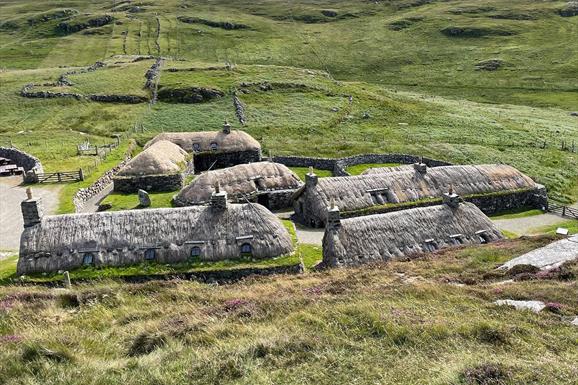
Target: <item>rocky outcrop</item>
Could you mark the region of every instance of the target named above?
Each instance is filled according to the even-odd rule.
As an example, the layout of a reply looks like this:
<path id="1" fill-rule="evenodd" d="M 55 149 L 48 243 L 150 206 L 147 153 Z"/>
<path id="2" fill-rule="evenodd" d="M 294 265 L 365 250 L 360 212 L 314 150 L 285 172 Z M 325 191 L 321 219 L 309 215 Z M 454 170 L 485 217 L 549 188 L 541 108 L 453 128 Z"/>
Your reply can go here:
<path id="1" fill-rule="evenodd" d="M 472 38 L 484 37 L 489 36 L 509 36 L 517 34 L 510 30 L 497 28 L 477 27 L 467 27 L 451 26 L 443 29 L 439 32 L 449 37 Z"/>
<path id="2" fill-rule="evenodd" d="M 223 97 L 224 93 L 220 90 L 197 87 L 191 87 L 189 88 L 174 89 L 172 88 L 159 88 L 158 93 L 158 99 L 166 102 L 187 103 L 201 103 L 209 101 L 213 99 Z"/>
<path id="3" fill-rule="evenodd" d="M 32 26 L 43 23 L 53 20 L 62 19 L 68 18 L 78 14 L 79 12 L 74 9 L 64 9 L 42 14 L 33 18 L 29 18 L 27 21 L 30 26 Z"/>
<path id="4" fill-rule="evenodd" d="M 571 17 L 578 16 L 578 1 L 572 1 L 570 2 L 569 2 L 561 9 L 559 11 L 560 16 L 565 17 Z"/>
<path id="5" fill-rule="evenodd" d="M 79 22 L 81 21 L 74 22 L 74 18 L 72 21 L 59 23 L 56 28 L 57 32 L 64 34 L 70 34 L 84 30 L 89 28 L 100 27 L 106 25 L 110 23 L 114 20 L 112 16 L 108 15 L 103 15 L 88 19 L 85 21 Z"/>
<path id="6" fill-rule="evenodd" d="M 503 64 L 503 61 L 499 59 L 491 59 L 483 61 L 482 61 L 476 64 L 476 70 L 481 71 L 479 70 L 488 71 L 495 71 L 499 69 Z"/>
<path id="7" fill-rule="evenodd" d="M 407 18 L 394 21 L 388 24 L 389 29 L 394 31 L 398 31 L 409 28 L 410 27 L 416 23 L 423 20 L 423 17 L 415 16 L 417 17 L 409 17 Z"/>
<path id="8" fill-rule="evenodd" d="M 216 28 L 219 28 L 227 30 L 249 29 L 250 27 L 246 25 L 238 23 L 227 22 L 219 21 L 213 21 L 205 19 L 193 17 L 184 16 L 180 16 L 176 18 L 183 23 L 192 24 L 201 24 Z"/>

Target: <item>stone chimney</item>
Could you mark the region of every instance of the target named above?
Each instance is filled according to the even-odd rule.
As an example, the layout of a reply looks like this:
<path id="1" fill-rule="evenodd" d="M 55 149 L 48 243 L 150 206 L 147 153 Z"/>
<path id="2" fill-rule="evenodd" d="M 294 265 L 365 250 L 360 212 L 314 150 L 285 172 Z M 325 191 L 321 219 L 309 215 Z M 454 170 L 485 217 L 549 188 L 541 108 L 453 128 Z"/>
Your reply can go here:
<path id="1" fill-rule="evenodd" d="M 309 187 L 314 187 L 316 186 L 318 181 L 318 177 L 313 171 L 313 167 L 309 167 L 309 171 L 306 175 L 305 177 L 306 181 L 306 186 Z"/>
<path id="2" fill-rule="evenodd" d="M 448 205 L 449 207 L 453 208 L 457 208 L 459 205 L 461 201 L 461 197 L 458 195 L 454 193 L 452 184 L 450 185 L 448 193 L 444 193 L 443 196 L 443 203 Z"/>
<path id="3" fill-rule="evenodd" d="M 231 126 L 226 119 L 223 126 L 223 132 L 226 134 L 230 134 L 231 130 Z"/>
<path id="4" fill-rule="evenodd" d="M 427 172 L 427 166 L 421 159 L 420 162 L 417 162 L 413 164 L 414 170 L 422 174 L 428 173 Z"/>
<path id="5" fill-rule="evenodd" d="M 227 206 L 227 195 L 226 191 L 220 191 L 220 186 L 218 182 L 217 182 L 215 186 L 215 191 L 212 193 L 210 201 L 210 205 L 212 209 L 218 211 L 222 211 L 226 210 Z"/>
<path id="6" fill-rule="evenodd" d="M 27 199 L 21 202 L 21 209 L 25 228 L 34 226 L 40 223 L 43 216 L 43 211 L 42 202 L 41 198 L 35 198 L 32 196 L 32 192 L 31 188 L 27 188 L 26 192 L 27 194 Z"/>
<path id="7" fill-rule="evenodd" d="M 335 229 L 341 226 L 340 218 L 340 212 L 339 208 L 335 205 L 335 203 L 332 198 L 330 205 L 328 209 L 327 214 L 326 228 L 329 229 Z"/>

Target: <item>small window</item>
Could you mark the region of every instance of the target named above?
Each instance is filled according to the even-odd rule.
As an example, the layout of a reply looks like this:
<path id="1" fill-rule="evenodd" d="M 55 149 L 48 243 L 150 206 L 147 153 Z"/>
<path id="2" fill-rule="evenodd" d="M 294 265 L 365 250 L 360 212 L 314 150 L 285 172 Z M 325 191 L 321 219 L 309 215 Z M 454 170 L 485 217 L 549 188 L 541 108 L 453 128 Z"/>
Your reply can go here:
<path id="1" fill-rule="evenodd" d="M 144 256 L 145 260 L 150 261 L 152 261 L 156 259 L 156 250 L 151 248 L 146 250 L 145 251 Z"/>
<path id="2" fill-rule="evenodd" d="M 218 148 L 218 144 L 216 142 L 212 142 L 210 145 L 210 149 L 213 151 L 216 151 Z"/>
<path id="3" fill-rule="evenodd" d="M 191 248 L 191 250 L 190 254 L 191 258 L 199 258 L 201 255 L 201 248 L 197 246 L 195 246 Z"/>
<path id="4" fill-rule="evenodd" d="M 94 255 L 91 253 L 85 253 L 83 256 L 83 265 L 86 266 L 90 266 L 94 265 Z"/>
<path id="5" fill-rule="evenodd" d="M 200 143 L 193 143 L 193 151 L 195 152 L 199 152 L 201 151 L 201 147 Z"/>
<path id="6" fill-rule="evenodd" d="M 424 249 L 429 252 L 433 252 L 437 250 L 438 248 L 438 246 L 436 242 L 432 239 L 426 239 L 424 245 Z"/>
<path id="7" fill-rule="evenodd" d="M 243 256 L 251 256 L 252 254 L 252 247 L 249 243 L 245 243 L 243 244 L 242 244 L 240 249 L 242 257 Z"/>
<path id="8" fill-rule="evenodd" d="M 475 233 L 478 235 L 479 240 L 481 244 L 486 244 L 490 242 L 491 240 L 490 236 L 489 235 L 486 230 L 481 230 Z"/>

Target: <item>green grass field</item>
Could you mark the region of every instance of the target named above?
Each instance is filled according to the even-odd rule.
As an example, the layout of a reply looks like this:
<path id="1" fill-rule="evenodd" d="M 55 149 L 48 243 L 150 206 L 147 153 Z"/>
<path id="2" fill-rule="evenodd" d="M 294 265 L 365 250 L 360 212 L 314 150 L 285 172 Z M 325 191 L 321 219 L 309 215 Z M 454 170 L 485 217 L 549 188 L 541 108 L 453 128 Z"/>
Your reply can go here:
<path id="1" fill-rule="evenodd" d="M 75 285 L 69 290 L 14 285 L 0 287 L 0 381 L 8 385 L 27 383 L 60 384 L 159 384 L 284 384 L 307 383 L 330 384 L 355 382 L 361 384 L 502 384 L 507 385 L 540 384 L 568 385 L 576 379 L 577 331 L 567 320 L 577 312 L 576 280 L 543 279 L 494 284 L 507 277 L 489 273 L 503 261 L 551 241 L 543 236 L 439 253 L 435 257 L 368 267 L 255 279 L 228 285 L 210 285 L 180 280 L 128 284 L 109 279 Z M 551 304 L 539 314 L 492 305 L 493 301 L 506 298 L 540 300 Z M 567 267 L 569 272 L 578 273 L 575 263 Z"/>
<path id="2" fill-rule="evenodd" d="M 455 3 L 398 1 L 382 2 L 292 2 L 290 6 L 278 0 L 266 0 L 253 4 L 220 0 L 207 4 L 170 1 L 142 4 L 136 13 L 128 6 L 108 1 L 62 3 L 49 1 L 40 3 L 24 1 L 2 3 L 0 22 L 0 81 L 1 89 L 0 144 L 13 144 L 40 157 L 48 170 L 90 165 L 91 159 L 75 156 L 75 144 L 89 138 L 92 143 L 107 143 L 111 133 L 127 132 L 143 141 L 160 131 L 204 130 L 220 128 L 223 120 L 236 121 L 228 92 L 247 86 L 250 92 L 238 94 L 248 115 L 245 129 L 263 143 L 264 149 L 274 154 L 341 156 L 369 152 L 406 152 L 462 163 L 504 162 L 514 165 L 549 188 L 553 198 L 566 203 L 578 199 L 577 154 L 561 150 L 563 140 L 569 147 L 578 140 L 577 120 L 568 113 L 577 108 L 578 50 L 572 39 L 578 29 L 578 18 L 558 15 L 565 2 L 534 3 L 528 0 L 479 2 L 464 0 Z M 195 105 L 160 102 L 149 111 L 145 103 L 134 105 L 108 104 L 62 99 L 24 99 L 17 94 L 26 83 L 43 84 L 54 81 L 71 66 L 87 66 L 98 60 L 107 62 L 107 68 L 69 76 L 74 85 L 62 88 L 83 94 L 105 93 L 149 96 L 144 88 L 144 73 L 153 60 L 133 61 L 134 57 L 118 55 L 158 55 L 157 43 L 166 60 L 160 78 L 159 88 L 206 87 L 223 91 L 226 97 Z M 56 30 L 59 23 L 77 24 L 108 13 L 115 19 L 111 23 L 64 35 Z M 183 23 L 187 16 L 214 22 L 242 24 L 247 28 L 227 30 L 201 22 Z M 467 28 L 484 36 L 449 37 L 441 33 L 446 27 Z M 495 71 L 478 70 L 479 63 L 498 59 L 502 65 Z M 263 81 L 272 85 L 269 91 L 258 90 Z"/>

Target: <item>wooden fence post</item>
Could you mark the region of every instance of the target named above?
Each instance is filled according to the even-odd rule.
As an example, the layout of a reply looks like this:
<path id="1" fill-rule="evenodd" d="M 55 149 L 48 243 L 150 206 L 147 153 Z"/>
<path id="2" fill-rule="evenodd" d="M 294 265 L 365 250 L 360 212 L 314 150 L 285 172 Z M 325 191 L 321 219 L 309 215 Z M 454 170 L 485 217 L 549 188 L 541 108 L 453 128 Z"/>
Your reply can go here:
<path id="1" fill-rule="evenodd" d="M 61 174 L 62 173 L 58 172 L 57 173 L 58 182 L 61 182 Z"/>
<path id="2" fill-rule="evenodd" d="M 81 167 L 79 170 L 79 177 L 80 181 L 83 181 L 84 179 L 84 175 L 83 170 Z"/>

